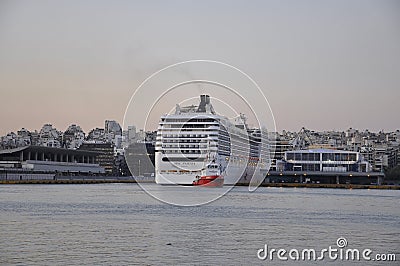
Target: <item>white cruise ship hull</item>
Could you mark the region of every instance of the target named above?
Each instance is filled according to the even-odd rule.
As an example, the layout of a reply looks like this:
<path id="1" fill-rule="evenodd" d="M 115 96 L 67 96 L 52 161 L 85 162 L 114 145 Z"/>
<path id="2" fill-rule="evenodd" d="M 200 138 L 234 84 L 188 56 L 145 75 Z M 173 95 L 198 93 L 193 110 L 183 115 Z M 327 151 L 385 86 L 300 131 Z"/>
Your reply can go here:
<path id="1" fill-rule="evenodd" d="M 204 166 L 204 162 L 197 162 L 188 164 L 187 162 L 183 163 L 178 163 L 162 162 L 162 153 L 158 152 L 155 155 L 156 164 L 155 175 L 155 183 L 163 185 L 192 185 L 197 176 L 201 175 L 200 169 Z M 224 185 L 234 185 L 237 183 L 249 183 L 253 176 L 258 179 L 260 179 L 262 174 L 259 168 L 258 169 L 254 166 L 250 166 L 244 167 L 244 163 L 240 164 L 230 163 L 232 164 L 227 165 L 226 170 L 223 174 L 224 181 Z"/>

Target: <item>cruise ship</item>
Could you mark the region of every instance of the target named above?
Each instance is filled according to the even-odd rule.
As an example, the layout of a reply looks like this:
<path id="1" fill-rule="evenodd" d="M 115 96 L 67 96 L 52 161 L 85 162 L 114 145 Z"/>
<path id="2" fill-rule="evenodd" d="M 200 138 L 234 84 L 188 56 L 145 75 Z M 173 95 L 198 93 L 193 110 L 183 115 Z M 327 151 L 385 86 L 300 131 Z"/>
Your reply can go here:
<path id="1" fill-rule="evenodd" d="M 206 181 L 212 177 L 218 179 L 217 185 L 232 185 L 238 182 L 249 183 L 254 176 L 259 180 L 266 173 L 267 161 L 267 150 L 264 146 L 264 135 L 260 129 L 249 129 L 246 123 L 246 117 L 242 114 L 232 121 L 226 117 L 216 113 L 211 103 L 209 95 L 200 95 L 200 101 L 199 105 L 184 106 L 176 105 L 175 113 L 163 115 L 160 120 L 157 132 L 155 151 L 155 180 L 157 184 L 170 185 L 192 185 L 208 183 L 198 181 Z"/>

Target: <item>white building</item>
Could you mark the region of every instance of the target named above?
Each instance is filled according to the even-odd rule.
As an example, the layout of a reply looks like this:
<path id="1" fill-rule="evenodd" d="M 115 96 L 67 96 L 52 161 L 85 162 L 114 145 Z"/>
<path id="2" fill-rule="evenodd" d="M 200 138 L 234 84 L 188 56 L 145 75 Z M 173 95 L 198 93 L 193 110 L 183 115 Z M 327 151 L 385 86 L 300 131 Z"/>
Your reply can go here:
<path id="1" fill-rule="evenodd" d="M 310 149 L 308 150 L 302 150 L 286 151 L 283 163 L 280 170 L 291 171 L 299 171 L 322 172 L 368 172 L 372 171 L 372 167 L 370 163 L 365 160 L 359 152 L 325 149 Z"/>

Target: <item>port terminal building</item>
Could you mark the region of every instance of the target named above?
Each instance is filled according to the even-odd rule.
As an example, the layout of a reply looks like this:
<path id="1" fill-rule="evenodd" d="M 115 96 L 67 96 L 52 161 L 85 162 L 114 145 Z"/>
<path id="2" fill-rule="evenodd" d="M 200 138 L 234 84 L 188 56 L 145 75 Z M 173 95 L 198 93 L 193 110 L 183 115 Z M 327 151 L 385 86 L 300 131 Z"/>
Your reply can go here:
<path id="1" fill-rule="evenodd" d="M 309 149 L 307 150 L 300 150 L 286 151 L 284 155 L 284 159 L 278 164 L 277 169 L 281 170 L 290 171 L 336 172 L 371 172 L 372 168 L 371 164 L 363 158 L 359 152 L 348 151 L 328 149 Z"/>
<path id="2" fill-rule="evenodd" d="M 17 172 L 34 172 L 68 174 L 72 173 L 85 174 L 102 174 L 106 171 L 97 163 L 97 158 L 100 154 L 97 152 L 80 150 L 76 150 L 38 146 L 26 146 L 12 149 L 0 150 L 0 171 Z"/>
<path id="3" fill-rule="evenodd" d="M 339 150 L 329 149 L 309 149 L 307 150 L 298 150 L 286 151 L 282 160 L 277 161 L 276 171 L 271 171 L 267 174 L 266 181 L 274 183 L 276 182 L 289 183 L 319 183 L 342 184 L 379 184 L 383 181 L 384 174 L 380 172 L 372 172 L 372 165 L 367 161 L 363 157 L 359 152 Z"/>

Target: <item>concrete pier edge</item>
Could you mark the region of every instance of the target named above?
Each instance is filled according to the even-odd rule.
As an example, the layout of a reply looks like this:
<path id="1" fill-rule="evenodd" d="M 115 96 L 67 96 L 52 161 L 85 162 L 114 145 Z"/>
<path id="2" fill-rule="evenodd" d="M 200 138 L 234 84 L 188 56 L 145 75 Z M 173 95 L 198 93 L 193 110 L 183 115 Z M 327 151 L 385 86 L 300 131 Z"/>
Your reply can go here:
<path id="1" fill-rule="evenodd" d="M 262 183 L 259 187 L 288 188 L 319 188 L 342 189 L 375 189 L 396 190 L 400 190 L 400 185 L 369 185 L 347 184 L 323 184 L 301 183 Z M 139 183 L 133 180 L 121 180 L 103 179 L 92 180 L 88 179 L 82 180 L 70 180 L 65 179 L 61 180 L 1 180 L 0 185 L 35 184 L 97 184 L 118 183 Z M 248 183 L 238 183 L 234 186 L 248 186 Z M 155 183 L 150 181 L 141 181 L 140 183 Z"/>

